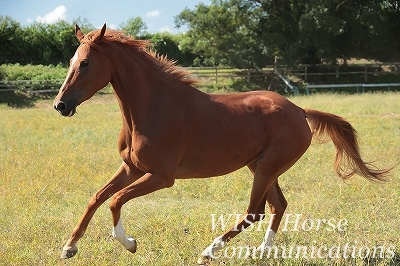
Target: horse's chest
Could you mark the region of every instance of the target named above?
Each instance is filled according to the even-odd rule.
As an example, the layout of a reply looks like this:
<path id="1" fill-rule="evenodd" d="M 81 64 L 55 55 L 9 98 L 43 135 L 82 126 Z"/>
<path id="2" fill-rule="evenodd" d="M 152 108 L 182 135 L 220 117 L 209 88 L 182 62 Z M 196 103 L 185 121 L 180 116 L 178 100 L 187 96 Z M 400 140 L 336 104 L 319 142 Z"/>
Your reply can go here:
<path id="1" fill-rule="evenodd" d="M 119 147 L 120 155 L 123 161 L 128 165 L 134 166 L 145 172 L 149 170 L 149 158 L 151 158 L 151 147 L 150 143 L 147 139 L 143 137 L 131 136 L 128 136 L 120 138 L 119 143 Z"/>

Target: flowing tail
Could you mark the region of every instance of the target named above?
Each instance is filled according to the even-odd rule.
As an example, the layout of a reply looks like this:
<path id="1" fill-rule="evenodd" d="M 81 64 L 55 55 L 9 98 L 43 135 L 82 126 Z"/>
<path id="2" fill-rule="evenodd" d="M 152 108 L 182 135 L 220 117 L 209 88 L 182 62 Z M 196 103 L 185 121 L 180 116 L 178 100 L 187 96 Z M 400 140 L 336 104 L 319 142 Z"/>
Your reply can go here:
<path id="1" fill-rule="evenodd" d="M 347 179 L 356 174 L 364 177 L 367 179 L 375 181 L 385 181 L 385 178 L 389 173 L 391 169 L 380 170 L 371 164 L 363 161 L 360 155 L 356 131 L 351 124 L 341 117 L 329 113 L 321 112 L 316 110 L 304 109 L 305 113 L 314 137 L 328 135 L 332 140 L 337 150 L 334 167 L 337 174 L 343 179 Z"/>

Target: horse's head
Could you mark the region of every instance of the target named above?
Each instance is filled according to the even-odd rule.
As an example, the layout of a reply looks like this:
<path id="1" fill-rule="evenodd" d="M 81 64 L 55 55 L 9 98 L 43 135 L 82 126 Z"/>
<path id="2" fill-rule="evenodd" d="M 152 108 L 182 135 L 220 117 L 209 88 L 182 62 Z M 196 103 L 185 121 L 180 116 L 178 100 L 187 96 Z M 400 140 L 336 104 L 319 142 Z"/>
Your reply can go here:
<path id="1" fill-rule="evenodd" d="M 69 70 L 65 80 L 60 89 L 58 94 L 55 99 L 54 103 L 54 107 L 62 116 L 71 116 L 75 114 L 77 106 L 94 95 L 99 90 L 105 87 L 110 82 L 111 78 L 110 62 L 109 60 L 102 51 L 102 47 L 99 45 L 104 35 L 106 28 L 105 23 L 101 30 L 89 33 L 86 37 L 76 24 L 75 35 L 81 43 L 70 62 Z"/>

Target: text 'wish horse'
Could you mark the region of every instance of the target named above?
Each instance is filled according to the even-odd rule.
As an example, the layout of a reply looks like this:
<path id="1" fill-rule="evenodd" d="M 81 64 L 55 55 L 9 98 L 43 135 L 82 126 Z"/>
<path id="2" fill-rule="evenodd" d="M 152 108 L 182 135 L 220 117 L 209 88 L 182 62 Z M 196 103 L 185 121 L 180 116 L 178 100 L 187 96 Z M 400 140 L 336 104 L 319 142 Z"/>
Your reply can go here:
<path id="1" fill-rule="evenodd" d="M 73 257 L 78 251 L 77 242 L 81 238 L 98 207 L 111 197 L 110 206 L 113 222 L 113 235 L 127 250 L 136 252 L 136 242 L 134 238 L 126 236 L 121 217 L 121 207 L 129 200 L 173 185 L 175 179 L 200 178 L 223 175 L 247 166 L 254 176 L 249 205 L 241 220 L 225 233 L 216 239 L 201 253 L 198 264 L 205 263 L 232 238 L 253 223 L 265 217 L 265 207 L 268 202 L 271 219 L 260 248 L 271 246 L 287 204 L 278 182 L 278 177 L 294 165 L 310 145 L 312 137 L 326 134 L 331 138 L 336 148 L 335 169 L 340 178 L 347 179 L 355 173 L 371 180 L 383 180 L 390 170 L 379 170 L 361 160 L 354 128 L 344 119 L 335 115 L 314 110 L 302 109 L 278 94 L 266 91 L 226 94 L 206 94 L 192 87 L 195 81 L 190 78 L 187 73 L 172 62 L 149 51 L 149 42 L 132 39 L 117 31 L 107 30 L 105 24 L 101 30 L 90 32 L 85 36 L 76 25 L 76 36 L 81 43 L 71 60 L 67 76 L 54 102 L 54 108 L 63 116 L 75 115 L 76 107 L 111 82 L 122 113 L 123 126 L 118 139 L 118 149 L 123 162 L 110 181 L 94 194 L 64 247 L 61 258 Z"/>

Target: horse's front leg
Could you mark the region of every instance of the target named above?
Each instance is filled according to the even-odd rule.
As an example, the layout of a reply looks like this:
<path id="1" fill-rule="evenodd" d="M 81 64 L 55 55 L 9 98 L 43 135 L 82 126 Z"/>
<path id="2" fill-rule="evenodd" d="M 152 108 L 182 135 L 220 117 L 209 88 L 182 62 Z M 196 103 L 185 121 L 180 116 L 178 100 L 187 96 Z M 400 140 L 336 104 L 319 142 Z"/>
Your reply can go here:
<path id="1" fill-rule="evenodd" d="M 72 234 L 70 238 L 64 246 L 62 251 L 61 258 L 68 258 L 72 257 L 77 253 L 78 249 L 76 245 L 79 239 L 83 236 L 90 221 L 97 209 L 109 198 L 116 192 L 122 189 L 135 181 L 144 174 L 139 169 L 132 169 L 128 167 L 125 163 L 123 163 L 108 183 L 106 184 L 93 195 L 88 204 L 86 209 L 83 214 L 81 218 L 73 230 Z"/>
<path id="2" fill-rule="evenodd" d="M 121 217 L 121 209 L 124 204 L 131 199 L 137 197 L 145 195 L 160 189 L 173 186 L 174 180 L 175 179 L 166 177 L 166 176 L 154 173 L 147 173 L 130 185 L 119 191 L 114 195 L 110 203 L 110 210 L 112 211 L 113 223 L 114 227 L 113 230 L 113 234 L 114 238 L 118 240 L 127 250 L 133 253 L 136 251 L 136 240 L 132 237 L 126 236 L 124 226 L 123 228 Z"/>

